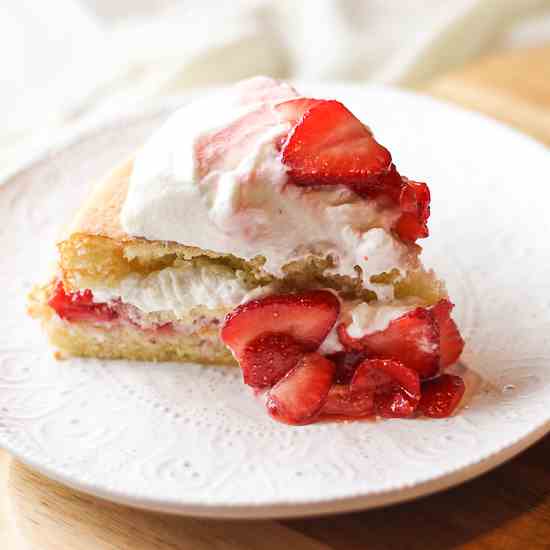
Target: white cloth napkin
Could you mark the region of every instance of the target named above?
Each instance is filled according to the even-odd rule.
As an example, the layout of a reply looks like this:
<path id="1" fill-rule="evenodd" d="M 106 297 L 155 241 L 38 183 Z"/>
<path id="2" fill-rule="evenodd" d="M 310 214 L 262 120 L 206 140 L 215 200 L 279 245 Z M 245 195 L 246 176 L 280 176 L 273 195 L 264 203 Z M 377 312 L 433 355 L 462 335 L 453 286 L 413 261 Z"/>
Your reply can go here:
<path id="1" fill-rule="evenodd" d="M 70 130 L 109 114 L 139 106 L 159 96 L 172 95 L 200 86 L 223 83 L 259 73 L 295 79 L 373 81 L 413 86 L 485 52 L 550 41 L 550 0 L 181 0 L 55 0 L 49 3 L 30 0 L 4 0 L 0 5 L 1 66 L 0 113 L 3 122 L 0 131 L 0 170 L 6 172 L 34 150 L 42 148 L 63 128 Z"/>

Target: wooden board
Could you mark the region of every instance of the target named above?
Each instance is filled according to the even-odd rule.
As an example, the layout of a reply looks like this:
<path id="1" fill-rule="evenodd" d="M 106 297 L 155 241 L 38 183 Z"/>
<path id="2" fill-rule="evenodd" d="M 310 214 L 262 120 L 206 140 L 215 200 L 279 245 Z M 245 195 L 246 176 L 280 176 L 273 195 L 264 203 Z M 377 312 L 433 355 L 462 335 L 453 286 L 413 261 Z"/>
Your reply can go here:
<path id="1" fill-rule="evenodd" d="M 222 550 L 271 549 L 307 550 L 335 548 L 380 550 L 384 549 L 443 550 L 448 548 L 471 550 L 550 549 L 550 436 L 514 460 L 476 480 L 454 489 L 413 502 L 385 509 L 326 518 L 279 522 L 269 521 L 247 522 L 214 521 L 172 517 L 140 511 L 104 502 L 68 489 L 37 474 L 0 451 L 0 550 L 109 550 L 218 549 Z M 437 96 L 483 112 L 519 128 L 550 145 L 550 47 L 485 59 L 429 83 L 423 90 Z"/>

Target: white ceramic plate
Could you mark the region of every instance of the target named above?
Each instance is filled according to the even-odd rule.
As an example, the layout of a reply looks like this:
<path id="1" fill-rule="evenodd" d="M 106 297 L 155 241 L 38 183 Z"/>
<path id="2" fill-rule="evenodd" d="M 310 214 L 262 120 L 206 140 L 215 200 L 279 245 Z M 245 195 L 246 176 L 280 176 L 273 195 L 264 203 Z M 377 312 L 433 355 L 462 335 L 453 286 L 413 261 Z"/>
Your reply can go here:
<path id="1" fill-rule="evenodd" d="M 373 128 L 380 141 L 389 146 L 402 173 L 430 183 L 433 197 L 432 234 L 425 247 L 425 261 L 446 278 L 467 346 L 462 362 L 484 380 L 475 395 L 455 417 L 443 420 L 394 420 L 378 422 L 328 423 L 294 428 L 272 422 L 241 382 L 238 369 L 175 364 L 148 364 L 87 360 L 55 361 L 37 323 L 26 318 L 24 296 L 34 282 L 44 280 L 53 252 L 54 238 L 88 191 L 91 182 L 133 151 L 166 115 L 166 109 L 148 115 L 126 119 L 83 136 L 29 164 L 0 188 L 0 301 L 0 445 L 46 475 L 94 495 L 140 507 L 177 513 L 217 517 L 287 517 L 367 508 L 408 499 L 462 482 L 503 462 L 544 435 L 550 427 L 550 219 L 548 215 L 550 160 L 548 151 L 531 140 L 488 119 L 429 99 L 393 90 L 345 86 L 314 89 L 312 94 L 339 97 Z"/>

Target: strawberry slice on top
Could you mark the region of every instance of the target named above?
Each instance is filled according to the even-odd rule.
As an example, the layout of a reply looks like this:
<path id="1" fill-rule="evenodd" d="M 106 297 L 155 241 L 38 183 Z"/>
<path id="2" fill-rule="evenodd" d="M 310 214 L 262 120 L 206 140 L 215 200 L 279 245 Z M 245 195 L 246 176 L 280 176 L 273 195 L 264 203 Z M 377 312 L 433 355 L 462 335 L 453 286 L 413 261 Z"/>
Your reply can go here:
<path id="1" fill-rule="evenodd" d="M 404 178 L 399 201 L 399 206 L 402 213 L 398 220 L 394 229 L 401 239 L 407 242 L 413 242 L 420 238 L 426 238 L 429 234 L 427 224 L 428 219 L 430 215 L 430 194 L 428 186 L 424 183 L 411 181 Z"/>
<path id="2" fill-rule="evenodd" d="M 296 106 L 301 113 L 305 108 L 305 113 L 300 116 L 289 116 L 290 121 L 299 121 L 289 135 L 282 149 L 282 159 L 294 184 L 303 186 L 316 185 L 349 185 L 366 183 L 371 179 L 387 172 L 391 164 L 391 156 L 388 150 L 375 141 L 371 131 L 340 102 L 333 100 L 317 100 L 306 105 L 297 102 L 279 106 L 279 110 L 292 111 L 291 107 Z"/>
<path id="3" fill-rule="evenodd" d="M 398 173 L 388 150 L 375 140 L 371 131 L 340 102 L 333 100 L 323 100 L 301 97 L 279 103 L 275 108 L 281 117 L 292 124 L 293 128 L 280 146 L 282 150 L 282 161 L 286 165 L 291 183 L 301 186 L 345 185 L 362 197 L 378 200 L 382 206 L 397 208 L 402 212 L 393 229 L 404 242 L 412 242 L 428 236 L 427 222 L 429 215 L 430 192 L 426 184 L 407 180 Z"/>

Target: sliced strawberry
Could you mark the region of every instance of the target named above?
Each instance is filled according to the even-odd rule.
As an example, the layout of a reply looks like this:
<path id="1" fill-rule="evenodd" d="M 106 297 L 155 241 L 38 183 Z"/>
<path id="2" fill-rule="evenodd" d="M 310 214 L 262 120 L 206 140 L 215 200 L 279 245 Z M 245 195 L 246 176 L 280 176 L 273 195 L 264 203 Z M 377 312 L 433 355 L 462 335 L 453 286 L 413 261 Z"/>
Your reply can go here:
<path id="1" fill-rule="evenodd" d="M 351 387 L 347 384 L 334 384 L 330 389 L 322 410 L 322 414 L 355 417 L 360 417 L 371 416 L 374 412 L 374 394 L 371 392 L 358 392 L 352 391 Z"/>
<path id="2" fill-rule="evenodd" d="M 393 162 L 387 171 L 365 181 L 355 183 L 350 185 L 351 189 L 363 198 L 374 198 L 383 203 L 385 198 L 388 207 L 394 207 L 399 205 L 402 190 L 405 180 L 398 172 Z"/>
<path id="3" fill-rule="evenodd" d="M 413 242 L 419 238 L 424 238 L 429 235 L 427 223 L 430 213 L 430 194 L 428 186 L 424 183 L 414 182 L 404 178 L 399 201 L 399 206 L 402 213 L 395 226 L 395 230 L 402 240 Z"/>
<path id="4" fill-rule="evenodd" d="M 244 382 L 248 385 L 257 388 L 271 387 L 296 365 L 303 354 L 302 347 L 289 335 L 282 333 L 264 333 L 257 337 L 244 348 L 239 360 L 243 375 Z"/>
<path id="5" fill-rule="evenodd" d="M 56 311 L 57 315 L 63 319 L 70 321 L 108 322 L 118 317 L 117 313 L 106 304 L 102 303 L 98 304 L 93 302 L 93 295 L 91 290 L 87 289 L 83 291 L 71 292 L 66 292 L 64 288 L 63 284 L 60 280 L 55 287 L 54 295 L 48 302 L 49 306 Z"/>
<path id="6" fill-rule="evenodd" d="M 413 214 L 403 213 L 397 220 L 394 229 L 397 234 L 404 242 L 411 243 L 420 238 L 425 238 L 429 235 L 426 223 L 418 220 Z"/>
<path id="7" fill-rule="evenodd" d="M 371 356 L 387 359 L 394 359 L 417 371 L 421 378 L 427 378 L 435 375 L 439 368 L 439 332 L 437 324 L 431 311 L 425 308 L 417 308 L 390 322 L 384 330 L 365 335 L 361 338 L 354 338 L 350 337 L 345 326 L 341 324 L 337 329 L 341 343 L 348 349 L 359 350 L 365 350 Z"/>
<path id="8" fill-rule="evenodd" d="M 398 386 L 414 399 L 420 399 L 420 379 L 418 373 L 414 370 L 395 360 L 367 359 L 360 364 L 355 373 L 351 382 L 351 389 L 357 392 L 364 391 L 381 393 Z"/>
<path id="9" fill-rule="evenodd" d="M 424 183 L 412 181 L 405 178 L 403 178 L 403 184 L 400 197 L 400 208 L 403 213 L 409 213 L 414 215 L 420 220 L 426 220 L 429 218 L 430 210 L 430 194 L 428 186 Z"/>
<path id="10" fill-rule="evenodd" d="M 287 167 L 293 183 L 297 185 L 367 185 L 370 179 L 388 171 L 391 164 L 391 156 L 389 151 L 376 142 L 370 130 L 364 125 L 340 102 L 333 100 L 320 100 L 307 110 L 287 139 L 283 146 L 283 162 Z"/>
<path id="11" fill-rule="evenodd" d="M 440 363 L 442 368 L 446 367 L 456 362 L 462 353 L 464 346 L 464 341 L 455 322 L 450 316 L 450 314 L 454 306 L 449 300 L 444 299 L 437 303 L 432 309 L 433 314 L 439 328 L 440 338 Z"/>
<path id="12" fill-rule="evenodd" d="M 420 383 L 418 373 L 397 361 L 376 359 L 368 359 L 363 361 L 356 371 L 350 385 L 335 384 L 331 389 L 322 411 L 326 415 L 360 416 L 368 416 L 376 413 L 384 417 L 401 418 L 411 416 L 415 411 L 420 398 Z"/>
<path id="13" fill-rule="evenodd" d="M 374 406 L 376 411 L 380 416 L 388 418 L 406 418 L 412 416 L 418 407 L 419 401 L 411 396 L 401 388 L 397 388 L 388 392 L 376 393 L 374 399 Z"/>
<path id="14" fill-rule="evenodd" d="M 422 387 L 422 396 L 417 408 L 426 416 L 436 418 L 442 418 L 450 416 L 459 404 L 464 394 L 465 390 L 464 382 L 461 377 L 447 374 L 443 374 L 437 378 L 423 382 Z"/>
<path id="15" fill-rule="evenodd" d="M 274 333 L 283 333 L 291 337 L 306 351 L 315 351 L 330 331 L 339 315 L 340 305 L 339 301 L 333 293 L 323 290 L 316 290 L 297 294 L 272 295 L 259 299 L 253 300 L 239 306 L 228 315 L 221 330 L 221 337 L 224 343 L 230 347 L 235 357 L 239 359 L 246 345 L 252 342 L 258 336 L 267 332 Z"/>
<path id="16" fill-rule="evenodd" d="M 336 367 L 335 382 L 338 384 L 349 384 L 358 366 L 366 357 L 366 353 L 362 351 L 340 351 L 327 355 L 327 358 L 333 362 Z"/>
<path id="17" fill-rule="evenodd" d="M 316 353 L 304 354 L 297 366 L 285 375 L 269 392 L 266 404 L 268 411 L 273 418 L 279 421 L 290 424 L 306 424 L 312 422 L 320 412 L 326 400 L 333 381 L 335 366 L 331 361 Z"/>

